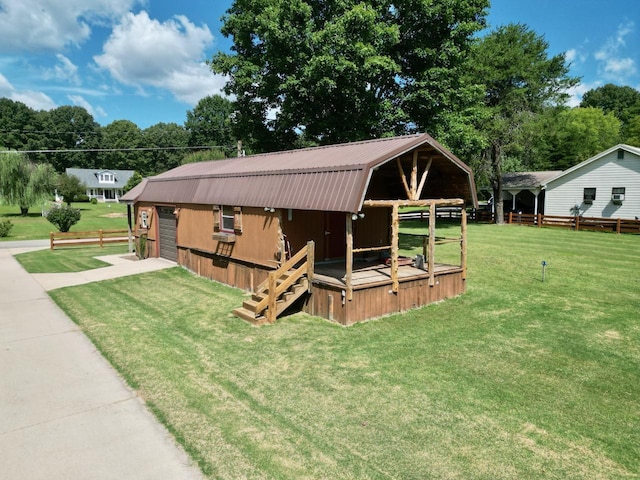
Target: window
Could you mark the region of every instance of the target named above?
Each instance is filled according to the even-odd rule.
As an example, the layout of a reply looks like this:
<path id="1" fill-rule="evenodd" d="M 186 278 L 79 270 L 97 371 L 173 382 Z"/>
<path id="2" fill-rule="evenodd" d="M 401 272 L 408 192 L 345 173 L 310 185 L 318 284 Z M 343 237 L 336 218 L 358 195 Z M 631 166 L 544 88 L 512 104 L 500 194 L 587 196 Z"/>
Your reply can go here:
<path id="1" fill-rule="evenodd" d="M 596 198 L 596 188 L 584 188 L 583 198 L 583 202 L 586 204 L 592 204 L 593 202 Z"/>
<path id="2" fill-rule="evenodd" d="M 114 183 L 115 181 L 115 177 L 113 173 L 100 173 L 99 176 L 99 182 L 102 183 Z"/>
<path id="3" fill-rule="evenodd" d="M 223 206 L 221 209 L 221 230 L 225 231 L 234 232 L 234 220 L 235 216 L 233 207 L 227 206 Z"/>
<path id="4" fill-rule="evenodd" d="M 624 159 L 624 150 L 620 149 L 617 152 L 617 159 L 621 160 Z"/>
<path id="5" fill-rule="evenodd" d="M 622 204 L 623 201 L 625 196 L 625 187 L 616 187 L 612 188 L 612 202 L 615 204 Z"/>

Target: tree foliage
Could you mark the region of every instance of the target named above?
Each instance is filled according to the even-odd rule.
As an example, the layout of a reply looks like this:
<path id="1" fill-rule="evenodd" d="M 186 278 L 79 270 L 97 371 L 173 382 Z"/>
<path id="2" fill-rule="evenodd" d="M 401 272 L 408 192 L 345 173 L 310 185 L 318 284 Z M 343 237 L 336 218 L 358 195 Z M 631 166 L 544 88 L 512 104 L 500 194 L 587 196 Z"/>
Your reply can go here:
<path id="1" fill-rule="evenodd" d="M 22 215 L 26 216 L 30 207 L 52 198 L 55 186 L 56 174 L 52 166 L 48 164 L 35 164 L 30 161 L 23 154 L 3 150 L 0 154 L 0 199 L 4 204 L 19 206 Z"/>
<path id="2" fill-rule="evenodd" d="M 228 75 L 227 92 L 236 95 L 235 129 L 246 143 L 262 150 L 290 148 L 302 144 L 323 144 L 385 136 L 429 127 L 457 103 L 459 70 L 473 34 L 483 26 L 488 0 L 455 0 L 435 2 L 423 0 L 375 1 L 365 2 L 354 0 L 235 0 L 224 19 L 223 34 L 234 38 L 234 53 L 218 53 L 210 63 L 214 71 Z"/>
<path id="3" fill-rule="evenodd" d="M 187 116 L 185 124 L 185 128 L 189 136 L 188 144 L 192 146 L 209 146 L 218 148 L 224 150 L 231 157 L 236 143 L 233 131 L 233 122 L 235 107 L 233 102 L 219 95 L 211 95 L 200 100 L 193 110 L 187 111 Z"/>
<path id="4" fill-rule="evenodd" d="M 141 174 L 137 171 L 133 173 L 133 174 L 129 179 L 127 183 L 123 188 L 123 189 L 125 193 L 129 191 L 142 182 L 143 178 Z"/>
<path id="5" fill-rule="evenodd" d="M 57 191 L 63 198 L 67 205 L 71 205 L 71 202 L 79 195 L 85 194 L 87 187 L 77 176 L 64 173 L 58 175 L 56 185 Z"/>
<path id="6" fill-rule="evenodd" d="M 545 107 L 556 104 L 562 104 L 568 96 L 565 92 L 579 81 L 568 76 L 568 67 L 562 54 L 549 58 L 547 53 L 548 43 L 524 24 L 510 24 L 498 28 L 478 41 L 468 60 L 468 71 L 470 76 L 482 82 L 484 87 L 484 107 L 486 111 L 485 120 L 478 125 L 486 140 L 486 146 L 483 151 L 482 162 L 489 165 L 490 177 L 496 208 L 496 217 L 499 222 L 503 220 L 502 203 L 502 162 L 505 148 L 516 141 L 523 125 L 527 123 L 531 117 L 543 111 Z"/>

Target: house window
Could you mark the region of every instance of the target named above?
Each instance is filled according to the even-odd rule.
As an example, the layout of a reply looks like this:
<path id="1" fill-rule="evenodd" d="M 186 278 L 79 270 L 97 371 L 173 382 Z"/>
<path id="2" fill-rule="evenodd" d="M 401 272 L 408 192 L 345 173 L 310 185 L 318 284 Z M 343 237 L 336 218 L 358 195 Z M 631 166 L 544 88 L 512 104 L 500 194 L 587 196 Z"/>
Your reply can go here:
<path id="1" fill-rule="evenodd" d="M 103 173 L 99 174 L 99 182 L 102 183 L 115 183 L 115 178 L 114 174 L 110 173 Z"/>
<path id="2" fill-rule="evenodd" d="M 592 204 L 593 202 L 596 198 L 596 188 L 584 188 L 583 198 L 583 202 L 586 204 Z"/>
<path id="3" fill-rule="evenodd" d="M 624 150 L 620 149 L 617 152 L 617 159 L 621 160 L 624 159 Z"/>
<path id="4" fill-rule="evenodd" d="M 234 212 L 234 208 L 229 206 L 223 206 L 221 209 L 221 230 L 223 231 L 234 232 L 234 219 L 235 217 Z"/>
<path id="5" fill-rule="evenodd" d="M 612 202 L 615 204 L 620 204 L 624 201 L 625 195 L 625 187 L 616 187 L 612 188 Z"/>

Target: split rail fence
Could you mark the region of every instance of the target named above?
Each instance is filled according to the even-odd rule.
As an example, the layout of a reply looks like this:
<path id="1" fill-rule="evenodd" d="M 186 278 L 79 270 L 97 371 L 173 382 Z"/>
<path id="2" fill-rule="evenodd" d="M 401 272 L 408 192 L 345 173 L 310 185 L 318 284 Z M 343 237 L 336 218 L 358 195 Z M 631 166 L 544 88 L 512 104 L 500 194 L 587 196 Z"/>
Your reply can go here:
<path id="1" fill-rule="evenodd" d="M 104 230 L 77 232 L 50 232 L 50 249 L 53 250 L 57 246 L 70 246 L 93 245 L 98 245 L 102 248 L 106 244 L 121 243 L 125 243 L 129 242 L 128 229 L 121 229 L 117 230 Z"/>
<path id="2" fill-rule="evenodd" d="M 522 214 L 510 212 L 505 215 L 505 223 L 512 224 L 517 224 L 541 227 L 556 227 L 572 229 L 577 231 L 582 230 L 622 233 L 640 234 L 640 220 L 606 218 L 574 216 L 559 216 L 540 214 Z"/>

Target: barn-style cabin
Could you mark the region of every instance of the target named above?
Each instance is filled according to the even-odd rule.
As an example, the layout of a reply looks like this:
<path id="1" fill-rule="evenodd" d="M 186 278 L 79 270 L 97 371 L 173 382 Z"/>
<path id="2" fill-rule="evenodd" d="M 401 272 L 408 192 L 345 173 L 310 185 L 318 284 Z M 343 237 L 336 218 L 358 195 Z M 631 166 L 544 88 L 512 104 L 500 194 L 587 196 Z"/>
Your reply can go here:
<path id="1" fill-rule="evenodd" d="M 135 225 L 131 226 L 138 246 L 146 256 L 163 257 L 174 261 L 199 275 L 252 292 L 253 296 L 233 312 L 254 324 L 271 323 L 292 304 L 312 314 L 334 320 L 344 325 L 428 304 L 464 293 L 466 273 L 466 207 L 477 207 L 476 193 L 472 170 L 427 134 L 421 134 L 187 164 L 145 180 L 122 198 L 134 207 Z M 415 206 L 428 208 L 428 235 L 424 236 L 423 257 L 403 258 L 399 255 L 399 218 L 402 207 Z M 461 218 L 460 236 L 447 240 L 460 244 L 460 261 L 453 264 L 436 264 L 435 250 L 439 241 L 435 234 L 436 210 L 445 207 L 459 207 Z"/>

